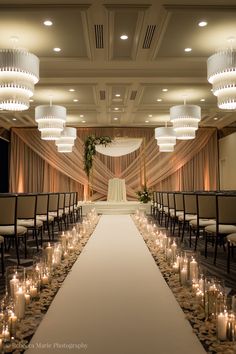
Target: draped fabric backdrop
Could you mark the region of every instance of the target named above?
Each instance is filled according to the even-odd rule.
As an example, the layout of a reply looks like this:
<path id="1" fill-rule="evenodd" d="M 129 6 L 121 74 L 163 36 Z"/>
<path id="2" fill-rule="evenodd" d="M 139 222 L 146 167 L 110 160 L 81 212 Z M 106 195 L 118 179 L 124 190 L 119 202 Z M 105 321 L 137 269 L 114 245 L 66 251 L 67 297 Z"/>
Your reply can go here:
<path id="1" fill-rule="evenodd" d="M 58 153 L 54 142 L 41 140 L 39 131 L 35 128 L 13 128 L 11 134 L 10 183 L 10 192 L 28 192 L 77 191 L 80 199 L 88 199 L 88 181 L 83 168 L 83 142 L 88 135 L 118 137 L 143 137 L 141 148 L 131 154 L 120 157 L 110 157 L 97 153 L 94 159 L 91 181 L 93 192 L 93 200 L 106 200 L 108 184 L 108 179 L 116 177 L 125 179 L 128 200 L 136 199 L 136 193 L 146 181 L 148 188 L 155 190 L 213 190 L 218 189 L 218 153 L 217 132 L 216 128 L 200 128 L 195 139 L 187 141 L 178 141 L 174 153 L 160 153 L 154 137 L 154 129 L 150 128 L 80 128 L 76 130 L 78 136 L 72 153 L 66 154 Z"/>

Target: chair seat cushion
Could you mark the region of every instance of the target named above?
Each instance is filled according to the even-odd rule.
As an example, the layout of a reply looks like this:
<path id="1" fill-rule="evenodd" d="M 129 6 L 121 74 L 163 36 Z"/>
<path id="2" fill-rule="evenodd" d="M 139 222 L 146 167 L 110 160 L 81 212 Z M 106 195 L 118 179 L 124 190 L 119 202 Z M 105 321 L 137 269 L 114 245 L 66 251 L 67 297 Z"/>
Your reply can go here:
<path id="1" fill-rule="evenodd" d="M 171 217 L 175 217 L 176 215 L 176 217 L 183 216 L 183 211 L 176 211 L 176 214 L 174 210 L 175 209 L 171 209 L 170 215 Z"/>
<path id="2" fill-rule="evenodd" d="M 74 208 L 73 206 L 70 206 L 70 212 L 73 212 Z"/>
<path id="3" fill-rule="evenodd" d="M 36 218 L 44 222 L 48 221 L 47 220 L 47 215 L 37 215 Z M 48 215 L 48 219 L 50 223 L 51 222 L 54 220 L 54 217 L 51 215 Z"/>
<path id="4" fill-rule="evenodd" d="M 219 233 L 221 234 L 225 234 L 236 233 L 236 226 L 232 225 L 227 225 L 219 224 Z M 216 233 L 216 225 L 210 225 L 206 227 L 205 226 L 205 231 L 211 233 Z"/>
<path id="5" fill-rule="evenodd" d="M 18 219 L 17 221 L 17 225 L 23 226 L 27 228 L 31 228 L 35 226 L 34 223 L 34 219 Z M 41 219 L 36 219 L 36 227 L 42 227 L 43 225 L 43 221 L 39 220 Z"/>
<path id="6" fill-rule="evenodd" d="M 66 207 L 65 210 L 65 214 L 69 214 L 70 210 L 69 207 Z"/>
<path id="7" fill-rule="evenodd" d="M 57 217 L 57 212 L 49 212 L 49 215 L 55 217 Z M 64 210 L 60 209 L 58 215 L 59 213 L 59 217 L 62 217 L 63 213 L 63 211 Z"/>
<path id="8" fill-rule="evenodd" d="M 229 243 L 234 246 L 236 246 L 236 233 L 231 233 L 233 234 L 229 234 L 226 238 Z"/>
<path id="9" fill-rule="evenodd" d="M 216 223 L 216 221 L 212 219 L 199 219 L 199 227 L 205 227 L 209 225 L 215 225 Z M 197 219 L 192 220 L 190 222 L 190 226 L 195 227 L 197 227 Z"/>
<path id="10" fill-rule="evenodd" d="M 15 234 L 15 230 L 14 226 L 0 226 L 0 234 L 4 236 L 14 236 Z M 23 234 L 27 233 L 27 229 L 26 227 L 17 225 L 17 233 L 18 237 L 20 235 L 25 235 Z"/>
<path id="11" fill-rule="evenodd" d="M 168 207 L 164 207 L 164 209 L 163 209 L 165 213 L 168 213 Z"/>
<path id="12" fill-rule="evenodd" d="M 185 214 L 185 221 L 189 221 L 195 219 L 197 219 L 197 215 L 193 214 Z M 179 216 L 178 217 L 179 221 L 183 221 L 184 219 L 184 214 Z"/>

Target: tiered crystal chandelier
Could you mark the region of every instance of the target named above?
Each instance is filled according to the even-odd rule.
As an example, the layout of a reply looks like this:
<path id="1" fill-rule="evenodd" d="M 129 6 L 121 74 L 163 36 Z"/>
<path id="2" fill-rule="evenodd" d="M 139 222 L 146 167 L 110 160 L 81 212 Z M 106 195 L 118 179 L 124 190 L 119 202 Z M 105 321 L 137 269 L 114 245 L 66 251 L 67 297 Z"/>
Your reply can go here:
<path id="1" fill-rule="evenodd" d="M 175 132 L 177 140 L 178 139 L 185 140 L 194 139 L 195 137 L 195 133 L 198 128 L 198 124 L 201 119 L 201 109 L 199 106 L 195 105 L 188 105 L 186 104 L 186 100 L 184 100 L 184 105 L 180 105 L 174 106 L 170 108 L 170 120 L 173 124 L 173 128 Z"/>
<path id="2" fill-rule="evenodd" d="M 66 108 L 62 106 L 56 105 L 52 105 L 52 101 L 50 99 L 50 105 L 41 105 L 36 107 L 35 112 L 35 120 L 38 124 L 38 128 L 41 133 L 41 138 L 44 140 L 54 140 L 58 139 L 61 135 L 62 130 L 63 131 L 66 121 Z"/>
<path id="3" fill-rule="evenodd" d="M 232 46 L 231 48 L 220 51 L 214 54 L 208 58 L 207 65 L 207 70 L 208 80 L 212 85 L 214 95 L 217 96 L 218 103 L 218 107 L 222 109 L 236 109 L 236 51 Z M 233 42 L 233 38 L 229 41 Z"/>
<path id="4" fill-rule="evenodd" d="M 174 147 L 176 143 L 176 138 L 175 133 L 173 127 L 161 127 L 159 128 L 155 128 L 155 137 L 157 140 L 157 144 L 159 147 L 159 151 L 162 152 L 172 152 L 174 151 Z"/>
<path id="5" fill-rule="evenodd" d="M 29 99 L 33 96 L 34 90 L 34 86 L 39 80 L 39 61 L 38 57 L 31 53 L 26 50 L 12 48 L 14 49 L 0 49 L 0 108 L 5 110 L 20 111 L 25 110 L 29 108 Z"/>
<path id="6" fill-rule="evenodd" d="M 69 127 L 65 127 L 61 134 L 60 138 L 55 141 L 55 143 L 58 149 L 58 152 L 65 153 L 73 152 L 72 151 L 74 145 L 74 142 L 77 136 L 76 132 L 76 128 Z"/>

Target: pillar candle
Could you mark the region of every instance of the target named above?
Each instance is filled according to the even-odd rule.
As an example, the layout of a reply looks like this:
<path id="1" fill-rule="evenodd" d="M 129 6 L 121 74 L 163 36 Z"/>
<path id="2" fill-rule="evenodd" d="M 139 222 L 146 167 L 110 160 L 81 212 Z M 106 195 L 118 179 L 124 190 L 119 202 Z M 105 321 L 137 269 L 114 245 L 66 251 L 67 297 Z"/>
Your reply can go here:
<path id="1" fill-rule="evenodd" d="M 51 245 L 50 244 L 49 242 L 48 245 L 46 248 L 46 255 L 47 263 L 49 266 L 52 265 L 53 249 Z"/>
<path id="2" fill-rule="evenodd" d="M 8 322 L 10 335 L 11 337 L 15 337 L 16 335 L 17 318 L 17 316 L 12 312 L 9 318 L 9 321 Z"/>
<path id="3" fill-rule="evenodd" d="M 36 286 L 32 285 L 31 287 L 30 285 L 30 295 L 33 299 L 34 298 L 37 296 L 37 290 Z"/>
<path id="4" fill-rule="evenodd" d="M 172 259 L 172 249 L 170 248 L 169 247 L 166 251 L 166 259 L 169 265 L 171 263 Z"/>
<path id="5" fill-rule="evenodd" d="M 30 302 L 30 294 L 26 293 L 25 294 L 25 302 L 27 306 Z"/>
<path id="6" fill-rule="evenodd" d="M 183 268 L 180 272 L 180 281 L 182 286 L 186 285 L 187 283 L 188 278 L 187 273 L 187 269 L 188 268 L 184 267 Z"/>
<path id="7" fill-rule="evenodd" d="M 194 258 L 193 258 L 191 262 L 190 263 L 190 281 L 197 280 L 198 278 L 198 264 Z"/>
<path id="8" fill-rule="evenodd" d="M 10 294 L 13 299 L 15 297 L 15 293 L 17 290 L 18 285 L 19 283 L 19 279 L 16 278 L 16 275 L 13 275 L 13 277 L 10 281 Z"/>
<path id="9" fill-rule="evenodd" d="M 22 288 L 20 287 L 16 293 L 16 299 L 15 308 L 16 316 L 20 319 L 24 318 L 25 312 L 25 293 L 24 293 Z"/>
<path id="10" fill-rule="evenodd" d="M 76 228 L 74 226 L 72 229 L 72 237 L 75 238 L 76 236 Z"/>
<path id="11" fill-rule="evenodd" d="M 66 247 L 67 239 L 65 234 L 63 230 L 63 232 L 61 236 L 61 241 L 62 247 L 65 251 Z"/>
<path id="12" fill-rule="evenodd" d="M 174 242 L 176 241 L 174 241 L 171 246 L 172 254 L 173 262 L 175 260 L 176 256 L 177 244 Z"/>
<path id="13" fill-rule="evenodd" d="M 199 289 L 202 291 L 204 291 L 204 279 L 201 277 L 199 280 Z"/>
<path id="14" fill-rule="evenodd" d="M 179 269 L 178 263 L 176 261 L 173 265 L 173 269 L 175 273 L 178 273 Z"/>
<path id="15" fill-rule="evenodd" d="M 227 336 L 227 328 L 228 314 L 226 313 L 220 313 L 217 318 L 217 335 L 219 340 L 226 340 Z"/>
<path id="16" fill-rule="evenodd" d="M 48 275 L 44 274 L 43 275 L 41 279 L 41 280 L 42 285 L 46 285 L 50 282 L 49 281 Z"/>
<path id="17" fill-rule="evenodd" d="M 4 329 L 3 327 L 2 334 L 3 340 L 7 341 L 10 340 L 10 333 L 8 329 L 8 328 L 7 324 Z"/>

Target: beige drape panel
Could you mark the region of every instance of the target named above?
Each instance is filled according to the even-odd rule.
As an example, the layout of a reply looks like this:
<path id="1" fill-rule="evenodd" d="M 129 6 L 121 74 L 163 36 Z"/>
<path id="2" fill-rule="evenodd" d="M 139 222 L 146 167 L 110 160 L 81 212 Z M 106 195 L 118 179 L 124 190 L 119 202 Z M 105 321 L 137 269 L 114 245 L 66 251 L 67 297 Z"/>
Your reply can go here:
<path id="1" fill-rule="evenodd" d="M 145 176 L 148 187 L 153 189 L 174 190 L 206 190 L 218 188 L 218 162 L 217 133 L 214 128 L 202 128 L 198 130 L 196 139 L 189 141 L 178 141 L 174 153 L 160 153 L 154 138 L 154 129 L 148 128 L 83 128 L 77 130 L 77 138 L 73 152 L 69 154 L 61 154 L 57 152 L 54 142 L 42 141 L 38 129 L 16 128 L 11 131 L 11 154 L 10 185 L 11 191 L 18 192 L 69 190 L 78 190 L 81 196 L 83 191 L 85 198 L 88 188 L 88 181 L 83 169 L 83 142 L 88 135 L 107 136 L 143 137 L 143 143 L 140 149 L 128 155 L 120 157 L 110 157 L 97 153 L 94 159 L 93 170 L 91 174 L 91 183 L 93 191 L 93 200 L 105 200 L 107 195 L 108 180 L 115 177 L 124 178 L 126 182 L 128 200 L 136 199 L 136 192 L 144 182 Z"/>

